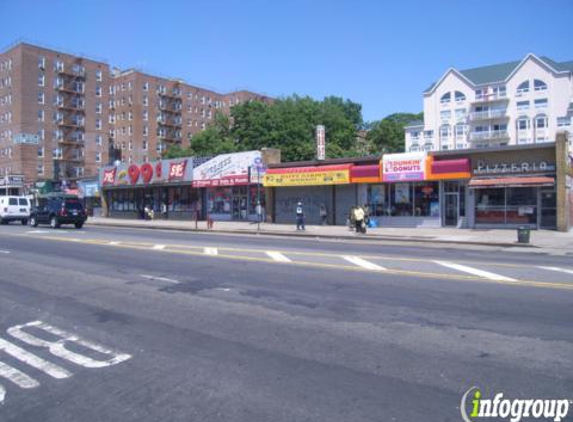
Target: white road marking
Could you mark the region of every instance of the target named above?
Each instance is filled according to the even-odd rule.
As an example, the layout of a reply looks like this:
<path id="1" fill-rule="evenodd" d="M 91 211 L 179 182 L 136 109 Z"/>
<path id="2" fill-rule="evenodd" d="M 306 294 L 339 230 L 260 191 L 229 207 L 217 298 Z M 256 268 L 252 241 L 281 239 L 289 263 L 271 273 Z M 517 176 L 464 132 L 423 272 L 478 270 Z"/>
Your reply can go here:
<path id="1" fill-rule="evenodd" d="M 38 387 L 40 385 L 39 382 L 20 371 L 0 361 L 0 376 L 7 379 L 12 382 L 19 387 L 25 389 L 29 389 Z M 0 405 L 2 405 L 5 399 L 6 391 L 4 387 L 0 383 Z"/>
<path id="2" fill-rule="evenodd" d="M 152 249 L 157 250 L 161 250 L 165 249 L 166 245 L 163 245 L 158 244 L 154 245 Z"/>
<path id="3" fill-rule="evenodd" d="M 122 242 L 115 241 L 111 241 L 110 243 L 109 241 L 109 245 L 114 245 L 112 246 L 118 245 Z"/>
<path id="4" fill-rule="evenodd" d="M 7 330 L 10 335 L 32 346 L 47 348 L 51 354 L 81 366 L 88 368 L 101 368 L 111 366 L 125 361 L 131 358 L 131 355 L 117 352 L 91 341 L 85 340 L 76 335 L 52 326 L 41 321 L 34 321 L 29 323 L 12 327 Z M 69 350 L 65 347 L 67 343 L 75 343 L 81 346 L 92 350 L 101 354 L 111 356 L 108 360 L 97 360 Z M 26 332 L 22 328 L 33 327 L 38 329 L 42 329 L 53 336 L 60 337 L 55 341 L 49 341 L 41 339 Z"/>
<path id="5" fill-rule="evenodd" d="M 371 270 L 380 271 L 384 271 L 387 269 L 383 267 L 355 256 L 343 256 L 343 259 L 356 265 L 363 268 Z"/>
<path id="6" fill-rule="evenodd" d="M 43 230 L 34 230 L 32 231 L 27 231 L 26 234 L 45 234 L 50 232 Z"/>
<path id="7" fill-rule="evenodd" d="M 267 251 L 266 253 L 269 257 L 278 262 L 292 262 L 291 259 L 290 259 L 281 253 L 280 252 L 272 251 Z"/>
<path id="8" fill-rule="evenodd" d="M 216 288 L 215 290 L 227 292 L 231 291 L 231 289 L 229 288 Z"/>
<path id="9" fill-rule="evenodd" d="M 568 269 L 557 267 L 538 266 L 538 268 L 552 271 L 561 272 L 569 274 L 573 274 L 573 270 L 572 269 Z"/>
<path id="10" fill-rule="evenodd" d="M 153 275 L 140 274 L 141 277 L 144 278 L 151 280 L 156 280 L 168 282 L 176 284 L 180 284 L 181 283 L 177 280 L 171 279 L 170 278 L 151 276 Z"/>
<path id="11" fill-rule="evenodd" d="M 5 254 L 10 254 L 10 251 L 6 250 L 0 250 L 0 253 Z"/>
<path id="12" fill-rule="evenodd" d="M 1 338 L 0 339 L 0 350 L 21 361 L 39 370 L 56 379 L 63 379 L 72 376 L 72 373 L 61 367 L 51 363 Z"/>
<path id="13" fill-rule="evenodd" d="M 218 255 L 218 249 L 216 248 L 205 247 L 204 250 L 204 254 L 211 255 Z"/>
<path id="14" fill-rule="evenodd" d="M 464 272 L 481 277 L 492 280 L 505 281 L 516 281 L 515 279 L 501 275 L 467 266 L 445 261 L 433 261 L 436 263 L 443 266 L 459 271 Z"/>

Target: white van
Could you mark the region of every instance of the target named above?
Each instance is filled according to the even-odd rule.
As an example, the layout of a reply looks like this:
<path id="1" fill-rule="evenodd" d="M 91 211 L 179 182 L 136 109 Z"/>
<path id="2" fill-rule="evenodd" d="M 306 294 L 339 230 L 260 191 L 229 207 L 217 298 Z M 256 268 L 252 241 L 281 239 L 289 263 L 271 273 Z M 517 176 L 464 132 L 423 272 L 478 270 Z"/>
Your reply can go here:
<path id="1" fill-rule="evenodd" d="M 6 224 L 12 221 L 20 220 L 23 225 L 26 225 L 30 216 L 30 201 L 25 196 L 0 196 L 0 224 Z"/>

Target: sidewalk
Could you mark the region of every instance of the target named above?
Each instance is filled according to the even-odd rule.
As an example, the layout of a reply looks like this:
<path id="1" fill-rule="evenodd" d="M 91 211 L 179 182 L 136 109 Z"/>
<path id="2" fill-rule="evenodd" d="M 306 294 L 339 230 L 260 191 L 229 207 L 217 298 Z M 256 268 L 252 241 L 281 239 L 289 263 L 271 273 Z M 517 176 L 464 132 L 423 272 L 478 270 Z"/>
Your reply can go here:
<path id="1" fill-rule="evenodd" d="M 91 217 L 86 224 L 94 226 L 158 229 L 188 231 L 208 231 L 218 233 L 237 233 L 284 236 L 300 237 L 350 239 L 389 241 L 401 241 L 437 243 L 458 243 L 462 244 L 507 247 L 513 246 L 549 249 L 573 253 L 573 232 L 566 233 L 544 230 L 531 230 L 531 243 L 527 245 L 518 244 L 516 230 L 476 230 L 449 228 L 381 228 L 369 229 L 368 234 L 356 234 L 345 226 L 307 226 L 306 231 L 297 231 L 294 225 L 262 223 L 258 232 L 256 223 L 244 222 L 216 221 L 213 228 L 209 231 L 205 221 L 198 221 L 196 230 L 196 223 L 192 221 L 156 220 L 153 221 Z"/>

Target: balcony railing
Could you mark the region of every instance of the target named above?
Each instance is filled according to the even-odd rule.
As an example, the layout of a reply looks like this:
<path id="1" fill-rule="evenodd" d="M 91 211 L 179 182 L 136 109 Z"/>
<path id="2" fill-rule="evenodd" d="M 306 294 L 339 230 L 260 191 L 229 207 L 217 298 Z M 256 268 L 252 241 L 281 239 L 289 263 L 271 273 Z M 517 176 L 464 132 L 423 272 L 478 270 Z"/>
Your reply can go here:
<path id="1" fill-rule="evenodd" d="M 486 110 L 488 111 L 484 111 L 474 112 L 470 113 L 470 120 L 473 121 L 484 120 L 504 118 L 508 118 L 506 110 Z"/>
<path id="2" fill-rule="evenodd" d="M 507 130 L 492 130 L 494 131 L 472 132 L 470 134 L 470 141 L 484 141 L 497 140 L 508 139 L 509 135 Z"/>
<path id="3" fill-rule="evenodd" d="M 509 101 L 509 99 L 506 92 L 499 92 L 497 93 L 483 94 L 475 97 L 475 99 L 472 103 L 483 103 L 499 101 Z"/>

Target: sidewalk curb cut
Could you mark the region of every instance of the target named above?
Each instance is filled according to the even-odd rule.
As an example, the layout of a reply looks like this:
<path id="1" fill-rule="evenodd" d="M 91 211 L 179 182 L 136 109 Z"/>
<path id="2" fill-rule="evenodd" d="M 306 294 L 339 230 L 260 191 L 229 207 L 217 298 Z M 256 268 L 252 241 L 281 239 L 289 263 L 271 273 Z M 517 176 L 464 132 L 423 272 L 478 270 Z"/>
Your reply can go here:
<path id="1" fill-rule="evenodd" d="M 135 224 L 116 224 L 103 222 L 101 223 L 90 223 L 88 219 L 87 225 L 94 227 L 98 226 L 103 227 L 114 227 L 135 229 L 162 230 L 197 233 L 245 234 L 250 235 L 275 236 L 297 238 L 318 238 L 340 240 L 357 240 L 380 241 L 394 241 L 422 243 L 459 244 L 478 246 L 503 247 L 515 247 L 538 248 L 537 246 L 530 244 L 509 243 L 505 242 L 491 243 L 472 241 L 463 241 L 432 239 L 410 238 L 406 237 L 402 238 L 380 235 L 375 235 L 356 237 L 352 236 L 319 234 L 309 234 L 281 232 L 274 232 L 250 230 L 230 230 L 226 229 L 222 230 L 214 229 L 212 230 L 200 228 L 191 228 L 167 226 L 164 227 L 151 225 L 149 226 L 143 226 Z"/>

